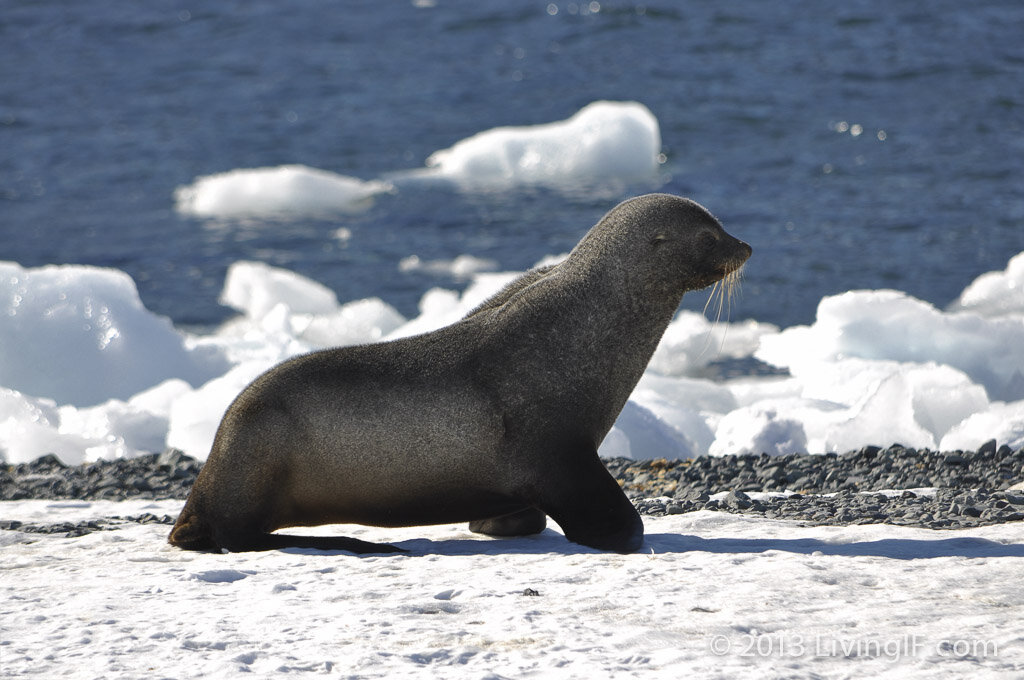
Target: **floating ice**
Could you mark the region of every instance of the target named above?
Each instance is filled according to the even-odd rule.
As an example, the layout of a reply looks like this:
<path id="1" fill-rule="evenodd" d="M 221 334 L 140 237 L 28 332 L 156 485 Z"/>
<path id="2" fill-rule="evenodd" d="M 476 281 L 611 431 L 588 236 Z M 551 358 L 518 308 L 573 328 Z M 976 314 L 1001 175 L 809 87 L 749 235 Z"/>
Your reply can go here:
<path id="1" fill-rule="evenodd" d="M 169 423 L 166 433 L 166 445 L 180 449 L 204 461 L 208 454 L 221 419 L 229 406 L 247 384 L 273 365 L 273 362 L 250 361 L 237 366 L 222 376 L 210 381 L 199 389 L 183 395 L 173 403 L 169 415 Z"/>
<path id="2" fill-rule="evenodd" d="M 220 302 L 241 312 L 255 320 L 266 316 L 278 305 L 284 305 L 292 314 L 313 314 L 329 312 L 339 306 L 335 292 L 325 286 L 293 272 L 258 262 L 239 261 L 231 265 L 228 270 Z"/>
<path id="3" fill-rule="evenodd" d="M 597 101 L 589 104 L 567 120 L 531 126 L 501 127 L 480 132 L 445 149 L 434 152 L 427 160 L 427 169 L 392 172 L 394 182 L 442 179 L 468 190 L 500 188 L 517 185 L 541 185 L 571 188 L 607 181 L 627 182 L 651 178 L 657 173 L 661 143 L 658 121 L 646 107 L 636 102 Z M 272 167 L 241 169 L 196 178 L 191 184 L 178 187 L 174 193 L 176 209 L 183 214 L 209 218 L 270 217 L 283 218 L 310 215 L 355 212 L 365 209 L 375 196 L 395 190 L 391 180 L 364 180 L 297 164 Z"/>
<path id="4" fill-rule="evenodd" d="M 176 330 L 169 320 L 145 309 L 130 276 L 117 270 L 80 266 L 48 266 L 29 270 L 12 262 L 0 263 L 0 385 L 29 395 L 49 398 L 60 404 L 89 406 L 111 399 L 126 399 L 169 378 L 182 378 L 195 386 L 223 372 L 228 365 L 221 354 L 209 348 L 191 348 L 185 336 Z"/>
<path id="5" fill-rule="evenodd" d="M 1024 251 L 1013 257 L 1008 263 L 1006 270 L 989 272 L 980 276 L 966 288 L 950 306 L 948 311 L 971 311 L 990 318 L 1011 315 L 1024 316 Z"/>
<path id="6" fill-rule="evenodd" d="M 985 387 L 990 398 L 1005 400 L 1024 398 L 1024 386 L 1018 377 L 1024 367 L 1024 315 L 987 318 L 968 312 L 944 313 L 933 306 L 899 291 L 875 290 L 850 292 L 824 298 L 819 305 L 814 325 L 789 328 L 776 335 L 762 338 L 757 358 L 795 371 L 849 357 L 915 363 L 933 362 L 957 368 Z"/>
<path id="7" fill-rule="evenodd" d="M 1024 401 L 992 404 L 988 410 L 972 414 L 954 427 L 943 437 L 940 443 L 941 450 L 970 450 L 977 447 L 978 443 L 994 439 L 1001 444 L 1006 444 L 1014 448 L 1024 447 Z"/>
<path id="8" fill-rule="evenodd" d="M 636 102 L 597 101 L 586 106 L 567 120 L 531 126 L 503 127 L 486 130 L 431 155 L 427 160 L 428 176 L 439 176 L 452 180 L 467 189 L 500 187 L 517 184 L 553 186 L 557 187 L 607 180 L 629 181 L 652 177 L 658 168 L 661 143 L 658 121 L 646 107 Z"/>
<path id="9" fill-rule="evenodd" d="M 399 264 L 399 270 L 403 272 L 421 271 L 437 275 L 447 275 L 457 278 L 467 278 L 476 273 L 493 270 L 498 267 L 498 263 L 494 260 L 465 255 L 460 255 L 451 260 L 429 260 L 425 261 L 414 254 L 401 260 Z"/>
<path id="10" fill-rule="evenodd" d="M 392 185 L 383 181 L 367 181 L 301 165 L 284 165 L 277 167 L 238 169 L 223 173 L 199 177 L 190 185 L 179 187 L 175 192 L 176 209 L 181 213 L 203 217 L 284 216 L 358 211 L 366 207 L 373 196 L 390 191 Z"/>
<path id="11" fill-rule="evenodd" d="M 897 291 L 858 291 L 823 299 L 813 325 L 782 330 L 752 321 L 712 324 L 695 313 L 682 312 L 670 326 L 645 375 L 600 449 L 602 454 L 652 458 L 745 452 L 839 451 L 898 442 L 911 447 L 974 448 L 991 438 L 1015 448 L 1024 445 L 1024 397 L 1023 377 L 1024 315 L 1004 311 L 987 318 L 973 311 L 944 312 Z M 54 451 L 67 463 L 134 455 L 171 445 L 204 459 L 224 410 L 251 379 L 280 360 L 318 348 L 380 341 L 425 332 L 456 321 L 515 278 L 517 273 L 475 273 L 463 293 L 434 288 L 422 296 L 419 315 L 411 321 L 377 298 L 340 303 L 332 290 L 290 271 L 243 261 L 230 268 L 222 299 L 241 315 L 207 335 L 186 337 L 141 306 L 131 280 L 121 272 L 81 267 L 22 268 L 9 263 L 0 267 L 0 452 L 7 461 L 20 462 Z M 709 361 L 724 356 L 743 358 L 752 355 L 789 368 L 789 376 L 749 376 L 720 383 L 699 377 Z M 1001 280 L 1013 278 L 1016 257 Z M 987 298 L 999 309 L 997 292 Z"/>
<path id="12" fill-rule="evenodd" d="M 732 411 L 722 418 L 718 426 L 716 439 L 709 449 L 710 455 L 743 454 L 760 454 L 779 455 L 791 453 L 807 453 L 807 439 L 803 426 L 797 419 L 781 417 L 771 408 L 752 406 Z"/>
<path id="13" fill-rule="evenodd" d="M 712 361 L 728 357 L 737 358 L 750 357 L 757 348 L 761 337 L 778 333 L 778 328 L 774 325 L 748 321 L 737 323 L 712 323 L 702 314 L 685 310 L 680 312 L 667 329 L 649 365 L 649 370 L 665 375 L 690 375 Z"/>
<path id="14" fill-rule="evenodd" d="M 677 459 L 692 457 L 696 454 L 691 443 L 681 432 L 634 401 L 630 401 L 624 407 L 617 420 L 613 429 L 599 448 L 600 455 L 608 457 L 625 457 L 639 460 L 657 458 Z"/>
<path id="15" fill-rule="evenodd" d="M 9 462 L 25 462 L 46 453 L 53 453 L 70 465 L 97 460 L 137 456 L 141 453 L 164 450 L 170 405 L 176 398 L 191 391 L 191 387 L 182 380 L 173 379 L 135 396 L 127 402 L 114 399 L 92 407 L 57 406 L 52 400 L 32 398 L 15 391 L 0 388 L 0 451 Z"/>

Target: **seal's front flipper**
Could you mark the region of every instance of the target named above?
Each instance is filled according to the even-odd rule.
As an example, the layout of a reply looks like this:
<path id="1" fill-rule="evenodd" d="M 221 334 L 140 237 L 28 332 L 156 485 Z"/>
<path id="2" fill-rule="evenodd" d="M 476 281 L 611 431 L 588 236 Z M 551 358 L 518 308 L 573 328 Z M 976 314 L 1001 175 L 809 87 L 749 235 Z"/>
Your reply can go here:
<path id="1" fill-rule="evenodd" d="M 482 520 L 476 520 L 469 523 L 469 529 L 474 532 L 499 537 L 525 536 L 540 533 L 546 527 L 546 515 L 541 511 L 533 507 L 499 517 Z"/>
<path id="2" fill-rule="evenodd" d="M 643 523 L 638 513 L 594 451 L 585 461 L 575 461 L 567 479 L 550 478 L 538 506 L 557 522 L 569 540 L 596 549 L 625 553 L 637 551 L 642 546 L 644 533 Z"/>

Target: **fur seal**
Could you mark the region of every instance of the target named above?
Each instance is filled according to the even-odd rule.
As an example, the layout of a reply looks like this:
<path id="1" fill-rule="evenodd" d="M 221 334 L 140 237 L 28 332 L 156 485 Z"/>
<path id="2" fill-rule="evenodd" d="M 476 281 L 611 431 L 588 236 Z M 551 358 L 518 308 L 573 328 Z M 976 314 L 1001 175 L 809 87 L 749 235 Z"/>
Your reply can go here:
<path id="1" fill-rule="evenodd" d="M 381 343 L 325 350 L 293 358 L 265 372 L 242 391 L 224 415 L 207 460 L 170 535 L 169 543 L 186 549 L 261 550 L 292 546 L 367 552 L 397 551 L 397 547 L 345 538 L 274 534 L 278 528 L 338 523 L 410 526 L 469 521 L 471 530 L 492 535 L 524 535 L 541 531 L 549 515 L 572 541 L 601 550 L 635 552 L 643 542 L 643 524 L 637 512 L 598 457 L 597 449 L 636 385 L 685 292 L 735 278 L 752 248 L 727 234 L 713 215 L 691 200 L 664 194 L 651 194 L 624 201 L 603 217 L 560 264 L 528 272 L 454 324 L 426 334 Z"/>

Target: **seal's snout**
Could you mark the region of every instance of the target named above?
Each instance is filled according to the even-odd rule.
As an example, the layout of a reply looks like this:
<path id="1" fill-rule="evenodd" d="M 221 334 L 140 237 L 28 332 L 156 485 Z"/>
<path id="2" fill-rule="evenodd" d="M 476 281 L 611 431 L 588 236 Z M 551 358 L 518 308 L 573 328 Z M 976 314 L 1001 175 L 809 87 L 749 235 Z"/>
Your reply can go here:
<path id="1" fill-rule="evenodd" d="M 728 249 L 722 258 L 720 267 L 719 268 L 720 278 L 725 278 L 738 272 L 749 258 L 752 254 L 752 248 L 747 243 L 730 236 L 726 237 L 732 242 L 728 244 Z"/>
<path id="2" fill-rule="evenodd" d="M 752 254 L 752 249 L 750 245 L 738 239 L 736 241 L 736 252 L 733 260 L 727 267 L 727 274 L 730 274 L 740 269 L 750 257 Z"/>
<path id="3" fill-rule="evenodd" d="M 750 257 L 753 249 L 746 243 L 720 230 L 717 250 L 705 259 L 705 275 L 693 289 L 714 285 L 712 296 L 717 292 L 720 296 L 731 298 L 733 293 L 738 290 L 742 267 Z"/>
<path id="4" fill-rule="evenodd" d="M 742 241 L 737 241 L 741 249 L 741 257 L 744 262 L 752 255 L 752 249 L 750 245 Z"/>

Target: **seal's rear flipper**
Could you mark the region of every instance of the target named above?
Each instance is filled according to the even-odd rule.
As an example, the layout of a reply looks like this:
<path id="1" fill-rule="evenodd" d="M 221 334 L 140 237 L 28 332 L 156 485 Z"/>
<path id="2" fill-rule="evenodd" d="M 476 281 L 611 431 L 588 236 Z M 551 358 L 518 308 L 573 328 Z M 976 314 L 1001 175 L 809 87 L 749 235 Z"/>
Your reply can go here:
<path id="1" fill-rule="evenodd" d="M 285 534 L 267 534 L 263 536 L 267 543 L 267 547 L 258 549 L 299 548 L 310 548 L 320 550 L 341 550 L 359 554 L 385 553 L 408 552 L 403 549 L 386 543 L 375 543 L 348 537 L 336 536 L 301 536 Z"/>
<path id="2" fill-rule="evenodd" d="M 387 553 L 406 552 L 405 550 L 389 544 L 368 542 L 353 538 L 338 536 L 305 536 L 285 534 L 257 534 L 246 536 L 233 535 L 229 540 L 219 541 L 220 547 L 228 552 L 247 552 L 294 548 L 305 548 L 329 551 L 345 551 L 357 554 Z"/>

